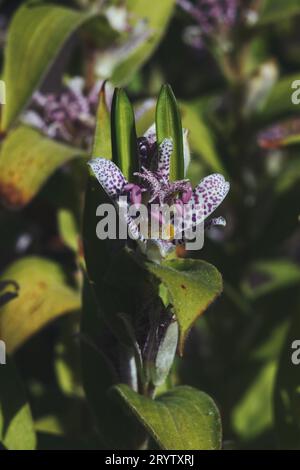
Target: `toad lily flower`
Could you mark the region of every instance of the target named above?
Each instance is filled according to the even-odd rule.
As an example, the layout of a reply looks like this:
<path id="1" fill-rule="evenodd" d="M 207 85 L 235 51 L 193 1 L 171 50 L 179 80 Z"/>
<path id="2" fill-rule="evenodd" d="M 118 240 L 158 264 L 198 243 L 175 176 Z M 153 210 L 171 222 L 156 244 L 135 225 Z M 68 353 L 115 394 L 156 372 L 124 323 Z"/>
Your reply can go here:
<path id="1" fill-rule="evenodd" d="M 128 208 L 133 205 L 141 214 L 142 205 L 145 209 L 142 217 L 151 218 L 151 222 L 156 219 L 163 227 L 158 229 L 154 235 L 152 229 L 150 235 L 141 229 L 141 217 L 136 217 L 129 212 L 124 215 L 130 236 L 137 241 L 142 251 L 153 260 L 158 260 L 166 255 L 175 248 L 177 244 L 184 244 L 187 240 L 187 232 L 205 224 L 208 228 L 214 225 L 226 225 L 225 220 L 221 217 L 206 222 L 207 219 L 223 201 L 229 190 L 229 184 L 221 174 L 213 174 L 203 179 L 193 190 L 190 182 L 186 179 L 178 181 L 170 181 L 170 160 L 173 149 L 172 139 L 165 139 L 158 147 L 156 143 L 156 135 L 148 131 L 145 136 L 139 139 L 139 152 L 142 165 L 139 172 L 134 173 L 135 182 L 128 182 L 120 170 L 113 162 L 103 158 L 95 158 L 89 161 L 89 164 L 102 187 L 117 207 L 123 214 L 124 204 Z M 172 208 L 172 217 L 166 217 L 163 208 Z"/>

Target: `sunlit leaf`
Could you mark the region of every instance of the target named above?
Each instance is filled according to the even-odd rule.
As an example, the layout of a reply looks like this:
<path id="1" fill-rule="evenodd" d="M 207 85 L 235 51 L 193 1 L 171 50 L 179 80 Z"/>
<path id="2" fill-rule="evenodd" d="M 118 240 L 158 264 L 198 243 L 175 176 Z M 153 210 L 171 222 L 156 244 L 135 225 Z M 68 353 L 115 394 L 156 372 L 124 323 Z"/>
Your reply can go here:
<path id="1" fill-rule="evenodd" d="M 225 172 L 224 167 L 221 162 L 217 151 L 213 133 L 206 123 L 200 112 L 191 104 L 185 103 L 181 103 L 180 108 L 182 116 L 183 127 L 188 130 L 188 141 L 193 152 L 197 153 L 209 168 L 210 170 L 224 174 Z"/>
<path id="2" fill-rule="evenodd" d="M 2 129 L 7 129 L 25 106 L 34 91 L 42 80 L 65 42 L 71 34 L 89 18 L 87 14 L 74 10 L 53 5 L 42 5 L 38 3 L 29 2 L 18 9 L 10 25 L 5 53 L 4 80 L 6 84 L 6 103 L 4 110 L 2 125 Z"/>
<path id="3" fill-rule="evenodd" d="M 170 86 L 165 84 L 162 88 L 157 101 L 156 112 L 156 130 L 158 143 L 161 144 L 165 138 L 172 139 L 173 145 L 173 150 L 171 158 L 170 173 L 170 180 L 179 180 L 184 178 L 184 162 L 183 139 L 181 116 L 179 110 L 176 99 Z"/>
<path id="4" fill-rule="evenodd" d="M 273 422 L 272 398 L 275 376 L 277 367 L 276 362 L 272 361 L 261 368 L 254 381 L 249 387 L 241 399 L 234 408 L 232 416 L 232 424 L 235 431 L 243 440 L 251 440 L 267 430 L 272 426 Z"/>
<path id="5" fill-rule="evenodd" d="M 92 155 L 95 157 L 101 157 L 105 158 L 110 159 L 112 158 L 111 137 L 111 127 L 110 114 L 106 103 L 105 84 L 100 91 L 99 100 L 96 119 L 96 127 L 94 139 Z"/>
<path id="6" fill-rule="evenodd" d="M 259 16 L 259 24 L 265 24 L 278 21 L 280 22 L 284 19 L 300 13 L 300 5 L 298 0 L 285 0 L 284 2 L 281 0 L 264 0 Z"/>
<path id="7" fill-rule="evenodd" d="M 25 392 L 20 378 L 14 365 L 9 358 L 5 366 L 0 366 L 0 440 L 8 450 L 31 450 L 35 449 L 36 443 L 36 439 L 30 407 L 25 396 Z"/>
<path id="8" fill-rule="evenodd" d="M 112 106 L 112 136 L 113 158 L 114 163 L 119 167 L 127 180 L 131 180 L 134 172 L 139 170 L 139 163 L 137 145 L 137 139 L 134 114 L 132 106 L 124 90 L 116 88 Z"/>
<path id="9" fill-rule="evenodd" d="M 73 312 L 80 309 L 80 297 L 77 291 L 68 286 L 64 272 L 58 264 L 52 261 L 36 257 L 27 257 L 15 262 L 3 273 L 2 278 L 5 279 L 9 278 L 15 280 L 20 286 L 19 296 L 4 306 L 0 310 L 0 337 L 5 340 L 8 352 L 12 353 L 19 347 L 29 338 L 50 322 L 62 315 Z"/>
<path id="10" fill-rule="evenodd" d="M 126 84 L 134 74 L 149 58 L 153 53 L 161 40 L 171 17 L 175 4 L 175 0 L 165 0 L 156 4 L 154 9 L 152 4 L 143 0 L 128 0 L 127 6 L 133 27 L 138 22 L 144 22 L 140 26 L 143 30 L 147 29 L 149 34 L 143 42 L 137 44 L 137 47 L 130 47 L 126 50 L 122 50 L 123 55 L 117 63 L 112 73 L 111 80 L 116 86 L 120 86 Z"/>
<path id="11" fill-rule="evenodd" d="M 2 147 L 0 155 L 0 198 L 6 206 L 16 209 L 21 208 L 30 202 L 47 180 L 54 172 L 58 168 L 75 157 L 83 157 L 85 154 L 82 150 L 56 142 L 44 136 L 38 131 L 26 126 L 20 126 L 11 132 L 5 140 Z"/>
<path id="12" fill-rule="evenodd" d="M 152 436 L 162 449 L 171 450 L 216 450 L 221 448 L 221 425 L 219 411 L 211 398 L 206 394 L 191 387 L 183 386 L 175 388 L 153 400 L 136 393 L 127 386 L 123 385 L 118 385 L 114 390 L 116 391 Z"/>

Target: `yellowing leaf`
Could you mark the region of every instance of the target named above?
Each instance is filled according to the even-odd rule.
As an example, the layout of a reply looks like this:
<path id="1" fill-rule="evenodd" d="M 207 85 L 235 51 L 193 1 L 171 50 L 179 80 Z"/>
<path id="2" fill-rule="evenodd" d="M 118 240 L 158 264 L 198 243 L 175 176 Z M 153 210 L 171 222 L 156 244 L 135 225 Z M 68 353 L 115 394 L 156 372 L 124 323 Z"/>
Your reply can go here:
<path id="1" fill-rule="evenodd" d="M 84 156 L 84 151 L 54 141 L 44 136 L 38 131 L 26 126 L 20 126 L 11 132 L 5 140 L 2 147 L 0 155 L 0 198 L 6 206 L 16 209 L 21 208 L 29 203 L 49 177 L 53 174 L 56 169 L 77 156 Z"/>
<path id="2" fill-rule="evenodd" d="M 79 293 L 67 285 L 65 276 L 60 266 L 55 262 L 41 258 L 35 257 L 27 257 L 13 263 L 3 274 L 2 279 L 11 279 L 17 282 L 20 288 L 18 297 L 5 305 L 0 310 L 0 336 L 5 342 L 9 353 L 13 352 L 25 342 L 29 338 L 36 333 L 47 324 L 60 316 L 74 311 L 80 309 L 81 304 Z"/>

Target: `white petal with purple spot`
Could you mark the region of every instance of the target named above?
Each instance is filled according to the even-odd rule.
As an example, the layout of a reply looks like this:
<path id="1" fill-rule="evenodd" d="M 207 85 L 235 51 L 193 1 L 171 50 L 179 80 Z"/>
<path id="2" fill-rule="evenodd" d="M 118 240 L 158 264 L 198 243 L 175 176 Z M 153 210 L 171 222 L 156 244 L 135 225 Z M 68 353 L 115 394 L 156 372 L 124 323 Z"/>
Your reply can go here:
<path id="1" fill-rule="evenodd" d="M 88 162 L 89 166 L 91 167 L 97 179 L 103 188 L 110 197 L 115 197 L 119 195 L 123 191 L 124 187 L 128 182 L 127 181 L 118 167 L 112 162 L 104 158 L 94 158 Z"/>

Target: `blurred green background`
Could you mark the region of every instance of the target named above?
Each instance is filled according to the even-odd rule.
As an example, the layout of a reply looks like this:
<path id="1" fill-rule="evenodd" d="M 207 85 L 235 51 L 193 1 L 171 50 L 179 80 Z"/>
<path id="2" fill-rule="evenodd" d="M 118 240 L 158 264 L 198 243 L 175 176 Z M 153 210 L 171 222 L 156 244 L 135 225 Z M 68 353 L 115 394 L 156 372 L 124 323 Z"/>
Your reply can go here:
<path id="1" fill-rule="evenodd" d="M 300 6 L 298 1 L 243 2 L 241 20 L 229 30 L 218 28 L 197 47 L 189 39 L 190 29 L 198 23 L 171 0 L 164 0 L 151 5 L 146 1 L 92 1 L 26 2 L 10 0 L 0 2 L 0 71 L 6 86 L 6 104 L 1 107 L 0 194 L 0 262 L 1 280 L 14 280 L 20 287 L 5 284 L 0 295 L 11 294 L 0 307 L 0 339 L 5 341 L 10 354 L 9 367 L 0 366 L 0 399 L 2 404 L 10 397 L 11 409 L 0 413 L 0 436 L 6 434 L 6 448 L 52 448 L 80 448 L 100 446 L 81 382 L 79 326 L 82 278 L 80 266 L 82 256 L 81 225 L 86 179 L 86 163 L 91 147 L 96 107 L 91 97 L 86 121 L 65 115 L 56 118 L 66 124 L 67 138 L 53 123 L 33 97 L 36 91 L 56 99 L 67 91 L 71 78 L 82 77 L 79 99 L 86 99 L 103 79 L 108 79 L 108 86 L 124 86 L 135 107 L 139 136 L 154 122 L 155 101 L 162 84 L 170 83 L 179 103 L 184 127 L 188 129 L 192 157 L 188 173 L 194 185 L 209 173 L 220 172 L 231 182 L 231 190 L 221 209 L 227 221 L 226 229 L 213 229 L 207 237 L 203 250 L 185 255 L 208 261 L 216 266 L 223 276 L 224 292 L 197 322 L 189 336 L 183 358 L 177 358 L 169 379 L 174 384 L 187 384 L 208 392 L 217 403 L 222 417 L 224 448 L 300 448 L 300 367 L 292 364 L 292 342 L 300 337 L 300 216 L 299 104 L 292 103 L 293 83 L 300 78 Z M 252 24 L 248 12 L 256 9 L 257 17 Z M 22 411 L 10 421 L 14 407 Z"/>

